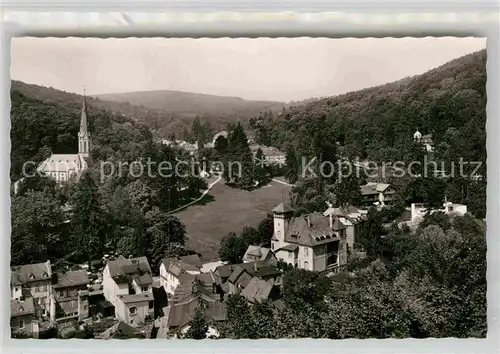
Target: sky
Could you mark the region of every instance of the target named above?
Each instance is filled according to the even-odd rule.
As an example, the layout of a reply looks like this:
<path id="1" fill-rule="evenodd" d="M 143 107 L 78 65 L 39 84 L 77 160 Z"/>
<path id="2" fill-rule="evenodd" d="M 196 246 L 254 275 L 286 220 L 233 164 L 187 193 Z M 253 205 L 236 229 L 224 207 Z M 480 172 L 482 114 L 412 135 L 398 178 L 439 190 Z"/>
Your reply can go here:
<path id="1" fill-rule="evenodd" d="M 11 79 L 77 93 L 97 94 L 155 90 L 172 90 L 228 96 L 235 96 L 247 99 L 283 101 L 299 100 L 315 97 L 331 96 L 382 84 L 425 72 L 458 57 L 486 48 L 486 38 L 458 38 L 448 37 L 360 39 L 351 38 L 341 39 L 316 38 L 200 39 L 133 38 L 121 39 L 79 38 L 42 38 L 25 37 L 13 39 L 11 47 Z"/>

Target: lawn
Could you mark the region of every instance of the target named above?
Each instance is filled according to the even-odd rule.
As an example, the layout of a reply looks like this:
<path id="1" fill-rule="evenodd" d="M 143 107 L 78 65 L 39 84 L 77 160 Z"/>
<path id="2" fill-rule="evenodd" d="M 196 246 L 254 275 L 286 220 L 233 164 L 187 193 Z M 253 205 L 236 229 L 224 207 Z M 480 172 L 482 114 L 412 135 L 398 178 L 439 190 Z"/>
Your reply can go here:
<path id="1" fill-rule="evenodd" d="M 207 200 L 213 199 L 205 204 L 199 204 L 190 206 L 186 209 L 180 211 L 174 214 L 186 225 L 188 238 L 186 247 L 202 255 L 203 260 L 209 261 L 217 259 L 220 239 L 229 232 L 239 232 L 245 226 L 256 226 L 261 220 L 265 218 L 267 213 L 284 199 L 287 200 L 290 187 L 273 181 L 267 185 L 253 191 L 246 191 L 229 187 L 222 181 L 213 187 L 207 196 Z"/>

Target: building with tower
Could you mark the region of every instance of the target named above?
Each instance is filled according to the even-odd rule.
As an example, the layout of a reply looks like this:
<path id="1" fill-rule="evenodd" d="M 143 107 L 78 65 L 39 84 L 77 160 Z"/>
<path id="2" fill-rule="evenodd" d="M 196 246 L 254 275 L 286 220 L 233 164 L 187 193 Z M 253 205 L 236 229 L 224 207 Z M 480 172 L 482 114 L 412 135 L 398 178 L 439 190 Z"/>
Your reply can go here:
<path id="1" fill-rule="evenodd" d="M 293 216 L 293 209 L 282 203 L 273 209 L 274 231 L 271 241 L 271 249 L 279 260 L 305 270 L 324 272 L 337 271 L 347 264 L 347 252 L 346 227 L 339 218 L 332 214 L 325 216 L 320 213 L 313 213 L 297 217 Z"/>
<path id="2" fill-rule="evenodd" d="M 424 135 L 421 134 L 418 129 L 417 130 L 414 134 L 414 141 L 418 143 L 422 144 L 427 152 L 432 152 L 433 150 L 433 146 L 434 144 L 432 138 L 432 134 L 428 134 Z"/>
<path id="3" fill-rule="evenodd" d="M 55 179 L 57 183 L 64 183 L 70 180 L 74 176 L 77 178 L 84 171 L 88 168 L 88 160 L 90 155 L 91 143 L 91 137 L 88 130 L 87 119 L 87 109 L 86 100 L 84 96 L 81 115 L 80 126 L 78 137 L 78 154 L 52 154 L 49 158 L 45 160 L 38 166 L 37 171 L 42 175 L 53 178 Z"/>

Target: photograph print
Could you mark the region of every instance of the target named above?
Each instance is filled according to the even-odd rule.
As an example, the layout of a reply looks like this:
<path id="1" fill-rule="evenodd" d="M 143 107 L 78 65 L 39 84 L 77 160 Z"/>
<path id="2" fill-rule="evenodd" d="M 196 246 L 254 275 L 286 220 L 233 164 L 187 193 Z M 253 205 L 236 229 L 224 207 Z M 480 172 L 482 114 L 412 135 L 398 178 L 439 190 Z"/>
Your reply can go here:
<path id="1" fill-rule="evenodd" d="M 486 270 L 486 38 L 456 37 L 336 39 L 320 38 L 195 39 L 159 38 L 48 38 L 20 37 L 12 39 L 10 75 L 11 202 L 10 321 L 12 339 L 139 339 L 446 338 L 485 338 L 487 333 Z"/>

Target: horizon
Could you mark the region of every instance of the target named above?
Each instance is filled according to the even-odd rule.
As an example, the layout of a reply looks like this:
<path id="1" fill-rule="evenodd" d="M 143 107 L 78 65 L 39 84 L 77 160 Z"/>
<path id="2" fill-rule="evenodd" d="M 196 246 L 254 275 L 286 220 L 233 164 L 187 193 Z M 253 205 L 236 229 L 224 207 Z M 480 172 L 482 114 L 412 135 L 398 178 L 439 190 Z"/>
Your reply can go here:
<path id="1" fill-rule="evenodd" d="M 486 39 L 474 37 L 458 38 L 453 37 L 334 39 L 323 38 L 195 39 L 136 38 L 126 39 L 72 38 L 40 38 L 25 37 L 13 39 L 11 47 L 11 79 L 29 84 L 49 87 L 68 92 L 93 97 L 105 95 L 158 91 L 170 91 L 213 96 L 238 98 L 251 101 L 267 101 L 285 103 L 310 99 L 334 96 L 386 84 L 424 73 L 458 58 L 486 48 Z"/>

